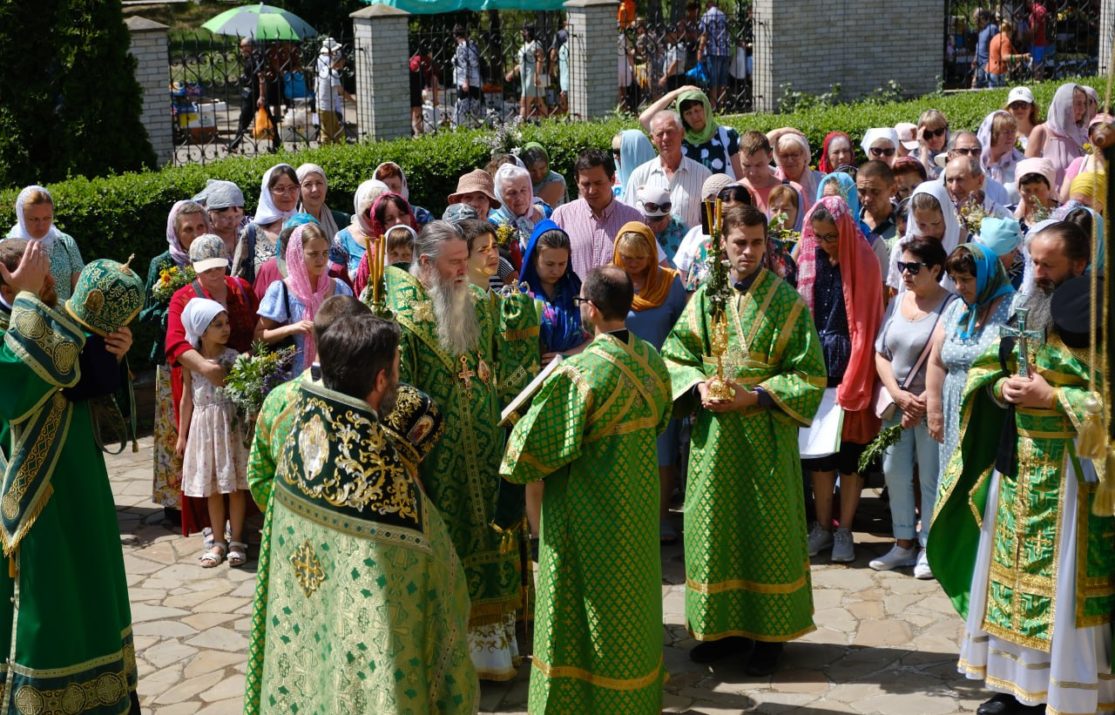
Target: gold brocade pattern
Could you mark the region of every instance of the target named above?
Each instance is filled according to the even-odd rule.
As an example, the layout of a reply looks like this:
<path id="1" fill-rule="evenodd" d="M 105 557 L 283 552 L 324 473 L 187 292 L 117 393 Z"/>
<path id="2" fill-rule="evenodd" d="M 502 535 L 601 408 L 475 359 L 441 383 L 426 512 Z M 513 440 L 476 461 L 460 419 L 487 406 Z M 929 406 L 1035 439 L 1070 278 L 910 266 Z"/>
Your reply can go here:
<path id="1" fill-rule="evenodd" d="M 303 590 L 307 598 L 311 597 L 314 593 L 326 579 L 324 571 L 311 543 L 307 539 L 291 555 L 289 559 L 293 567 L 294 576 Z"/>
<path id="2" fill-rule="evenodd" d="M 29 685 L 22 686 L 15 692 L 14 699 L 17 710 L 20 715 L 72 715 L 99 707 L 107 707 L 117 704 L 128 695 L 128 686 L 127 679 L 122 673 L 100 673 L 83 682 L 72 682 L 63 688 L 52 690 L 41 690 Z"/>

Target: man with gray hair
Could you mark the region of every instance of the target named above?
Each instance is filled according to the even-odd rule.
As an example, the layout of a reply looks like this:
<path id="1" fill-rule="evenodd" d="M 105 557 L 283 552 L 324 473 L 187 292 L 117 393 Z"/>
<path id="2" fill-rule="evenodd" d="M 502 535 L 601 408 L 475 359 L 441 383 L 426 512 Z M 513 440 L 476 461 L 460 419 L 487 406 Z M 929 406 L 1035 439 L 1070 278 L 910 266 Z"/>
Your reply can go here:
<path id="1" fill-rule="evenodd" d="M 518 538 L 525 503 L 522 488 L 500 483 L 498 472 L 506 437 L 499 425 L 502 407 L 532 379 L 538 368 L 538 314 L 528 293 L 498 296 L 471 284 L 468 279 L 468 243 L 459 226 L 445 221 L 431 221 L 417 236 L 410 271 L 388 266 L 384 275 L 388 305 L 401 328 L 399 379 L 427 393 L 438 404 L 444 417 L 445 434 L 418 469 L 426 492 L 444 518 L 456 550 L 465 568 L 470 595 L 469 641 L 472 660 L 481 679 L 506 680 L 515 676 L 518 650 L 515 638 L 516 609 L 521 602 Z"/>
<path id="2" fill-rule="evenodd" d="M 986 181 L 991 177 L 986 177 L 978 159 L 970 156 L 958 155 L 947 162 L 944 174 L 944 181 L 949 194 L 958 210 L 966 210 L 965 206 L 975 202 L 980 203 L 987 214 L 1000 218 L 1010 218 L 1010 212 L 988 196 L 986 190 Z"/>
<path id="3" fill-rule="evenodd" d="M 711 174 L 710 170 L 698 162 L 683 155 L 682 148 L 684 129 L 680 115 L 672 110 L 662 110 L 652 117 L 649 124 L 652 142 L 659 152 L 659 156 L 641 165 L 634 170 L 626 183 L 623 198 L 625 204 L 637 206 L 637 192 L 642 186 L 665 188 L 670 192 L 672 207 L 671 213 L 690 228 L 699 224 L 701 219 L 701 188 L 704 182 Z"/>
<path id="4" fill-rule="evenodd" d="M 951 135 L 949 141 L 946 153 L 939 154 L 933 159 L 942 169 L 946 168 L 948 162 L 958 157 L 970 157 L 979 162 L 982 151 L 982 145 L 976 133 L 964 130 Z M 1006 187 L 1001 183 L 989 177 L 985 177 L 983 188 L 986 197 L 998 205 L 1004 207 L 1014 203 Z M 945 173 L 943 170 L 937 180 L 945 183 Z"/>

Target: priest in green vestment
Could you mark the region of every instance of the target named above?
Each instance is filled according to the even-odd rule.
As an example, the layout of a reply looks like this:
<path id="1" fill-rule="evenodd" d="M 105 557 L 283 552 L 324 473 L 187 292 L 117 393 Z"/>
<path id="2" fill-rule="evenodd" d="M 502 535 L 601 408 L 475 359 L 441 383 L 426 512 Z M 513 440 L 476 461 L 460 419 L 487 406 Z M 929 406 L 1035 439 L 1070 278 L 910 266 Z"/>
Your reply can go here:
<path id="1" fill-rule="evenodd" d="M 89 400 L 114 393 L 119 386 L 122 360 L 132 342 L 125 326 L 142 305 L 142 281 L 127 268 L 110 261 L 93 261 L 83 272 L 64 311 L 57 306 L 48 260 L 39 242 L 10 239 L 0 244 L 0 470 L 3 474 L 0 532 L 6 564 L 0 570 L 0 639 L 3 713 L 139 714 L 135 659 L 129 600 L 115 507 L 102 454 L 95 441 Z"/>
<path id="2" fill-rule="evenodd" d="M 626 330 L 624 323 L 635 293 L 624 271 L 608 266 L 590 272 L 580 292 L 583 324 L 594 326 L 595 338 L 582 352 L 566 360 L 547 378 L 526 415 L 515 425 L 500 471 L 504 478 L 518 484 L 546 479 L 542 507 L 538 595 L 529 700 L 530 713 L 623 713 L 627 715 L 660 713 L 664 673 L 660 551 L 658 537 L 658 473 L 656 441 L 671 417 L 670 379 L 655 348 Z"/>
<path id="3" fill-rule="evenodd" d="M 502 487 L 498 469 L 505 445 L 505 433 L 499 426 L 501 408 L 537 373 L 539 316 L 530 295 L 495 296 L 469 283 L 467 275 L 468 244 L 459 228 L 442 220 L 427 224 L 417 238 L 411 272 L 389 266 L 385 273 L 388 306 L 402 329 L 400 379 L 431 396 L 444 414 L 445 434 L 420 467 L 420 478 L 429 497 L 442 514 L 467 575 L 471 605 L 469 636 L 473 660 L 481 680 L 507 680 L 515 677 L 518 654 L 515 632 L 516 612 L 523 604 L 519 560 L 525 502 L 520 488 L 508 500 L 508 485 Z"/>
<path id="4" fill-rule="evenodd" d="M 258 711 L 265 712 L 472 713 L 478 708 L 479 689 L 467 642 L 468 587 L 443 520 L 416 480 L 412 464 L 441 428 L 430 402 L 398 394 L 398 326 L 366 314 L 337 319 L 319 339 L 322 383 L 303 380 L 298 385 L 291 436 L 283 446 L 271 495 L 267 592 L 264 611 L 252 620 L 266 622 Z M 412 452 L 398 449 L 378 413 L 406 413 L 406 435 L 419 447 Z"/>
<path id="5" fill-rule="evenodd" d="M 1091 402 L 1088 323 L 1093 319 L 1086 270 L 1090 257 L 1088 237 L 1076 224 L 1061 222 L 1047 226 L 1029 239 L 1032 280 L 1015 299 L 1015 312 L 1002 337 L 971 365 L 961 408 L 961 442 L 940 478 L 938 501 L 927 544 L 928 559 L 940 584 L 966 622 L 958 669 L 969 678 L 983 681 L 997 694 L 977 710 L 982 715 L 1040 712 L 1099 713 L 1115 708 L 1115 679 L 1111 675 L 1111 620 L 1115 597 L 1115 519 L 1091 513 L 1097 490 L 1096 466 L 1078 453 Z M 1020 372 L 1022 350 L 1027 357 L 1027 376 Z"/>
<path id="6" fill-rule="evenodd" d="M 755 675 L 770 674 L 776 667 L 783 643 L 813 631 L 813 608 L 797 430 L 810 424 L 819 405 L 827 378 L 819 338 L 808 310 L 796 290 L 763 266 L 768 243 L 766 218 L 751 206 L 741 206 L 724 211 L 722 239 L 729 265 L 730 297 L 726 305 L 727 347 L 722 351 L 724 375 L 734 385 L 734 398 L 718 402 L 708 395 L 708 382 L 717 372 L 707 283 L 697 290 L 663 346 L 662 355 L 670 372 L 674 398 L 681 412 L 697 411 L 691 434 L 689 473 L 684 510 L 687 626 L 699 644 L 690 656 L 701 663 L 736 654 L 747 657 L 746 670 Z"/>

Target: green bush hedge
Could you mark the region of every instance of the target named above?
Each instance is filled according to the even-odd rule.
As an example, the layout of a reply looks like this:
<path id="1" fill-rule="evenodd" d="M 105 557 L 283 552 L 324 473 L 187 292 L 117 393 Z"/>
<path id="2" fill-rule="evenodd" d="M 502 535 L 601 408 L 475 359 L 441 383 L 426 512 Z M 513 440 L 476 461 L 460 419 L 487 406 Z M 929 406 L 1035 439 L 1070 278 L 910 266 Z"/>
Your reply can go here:
<path id="1" fill-rule="evenodd" d="M 249 207 L 256 205 L 260 179 L 268 167 L 280 161 L 319 163 L 329 175 L 331 207 L 351 211 L 353 190 L 383 161 L 397 161 L 407 173 L 412 201 L 439 215 L 445 204 L 445 196 L 455 189 L 458 175 L 487 163 L 490 149 L 481 131 L 457 131 L 391 141 L 319 148 L 292 154 L 281 153 L 247 159 L 239 156 L 205 165 L 193 165 L 93 179 L 74 179 L 49 186 L 57 205 L 58 227 L 74 236 L 86 258 L 109 257 L 122 260 L 134 252 L 136 266 L 145 274 L 149 259 L 165 250 L 165 219 L 172 202 L 196 194 L 210 177 L 235 181 L 244 191 Z M 1008 89 L 929 96 L 890 104 L 856 103 L 777 115 L 740 115 L 723 118 L 725 123 L 740 130 L 756 129 L 764 132 L 782 126 L 796 126 L 808 135 L 816 160 L 824 135 L 833 128 L 845 131 L 857 142 L 868 128 L 916 120 L 921 111 L 932 106 L 946 113 L 953 128 L 976 128 L 986 114 L 1004 104 Z M 571 170 L 576 154 L 585 147 L 608 147 L 615 132 L 638 125 L 633 118 L 617 116 L 592 122 L 548 122 L 524 129 L 522 141 L 540 141 L 549 151 L 554 169 L 573 179 Z M 13 224 L 16 190 L 0 191 L 0 221 L 5 226 Z M 1031 86 L 1040 105 L 1046 108 L 1059 82 L 1049 82 Z M 149 346 L 149 339 L 137 341 L 136 364 Z M 1087 78 L 1082 81 L 1103 90 L 1101 78 Z"/>

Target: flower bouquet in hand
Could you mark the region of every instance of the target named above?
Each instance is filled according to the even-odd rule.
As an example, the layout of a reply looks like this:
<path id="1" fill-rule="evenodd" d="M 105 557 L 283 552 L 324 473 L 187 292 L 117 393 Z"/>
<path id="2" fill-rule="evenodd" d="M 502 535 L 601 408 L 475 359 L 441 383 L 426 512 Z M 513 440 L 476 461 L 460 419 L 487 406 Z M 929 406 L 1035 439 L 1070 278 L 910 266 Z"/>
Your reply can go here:
<path id="1" fill-rule="evenodd" d="M 254 343 L 250 352 L 238 355 L 233 363 L 227 369 L 224 391 L 236 406 L 238 418 L 244 421 L 246 439 L 250 442 L 251 434 L 257 417 L 268 394 L 275 388 L 289 379 L 289 371 L 294 361 L 296 350 L 293 345 L 273 352 L 262 340 Z"/>
<path id="2" fill-rule="evenodd" d="M 196 275 L 192 266 L 188 265 L 181 267 L 176 265 L 161 269 L 158 280 L 152 288 L 152 297 L 160 303 L 167 304 L 177 290 L 193 281 Z"/>

